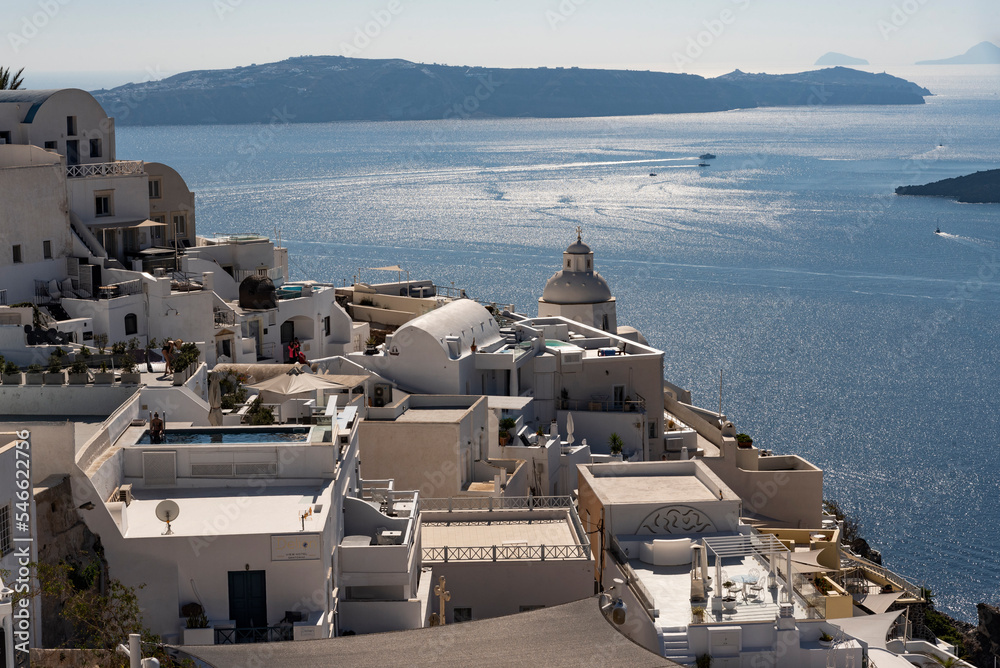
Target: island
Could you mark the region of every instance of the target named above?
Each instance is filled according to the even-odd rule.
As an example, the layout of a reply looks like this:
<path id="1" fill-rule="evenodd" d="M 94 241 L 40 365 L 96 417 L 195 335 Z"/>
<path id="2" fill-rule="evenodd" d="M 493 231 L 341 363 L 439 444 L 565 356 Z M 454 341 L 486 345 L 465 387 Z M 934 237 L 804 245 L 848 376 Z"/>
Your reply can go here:
<path id="1" fill-rule="evenodd" d="M 909 195 L 953 198 L 960 202 L 967 203 L 1000 203 L 1000 169 L 993 169 L 979 172 L 969 175 L 946 179 L 919 186 L 912 185 L 897 187 L 895 191 L 896 195 Z"/>
<path id="2" fill-rule="evenodd" d="M 915 65 L 965 65 L 988 64 L 1000 64 L 1000 47 L 988 41 L 984 41 L 972 47 L 964 54 L 945 59 L 918 61 Z"/>
<path id="3" fill-rule="evenodd" d="M 231 69 L 190 71 L 156 81 L 129 84 L 92 93 L 119 125 L 218 124 L 534 117 L 538 118 L 614 116 L 722 111 L 767 106 L 857 104 L 921 104 L 929 91 L 903 79 L 842 68 L 832 68 L 791 75 L 745 74 L 739 71 L 717 78 L 663 72 L 569 68 L 513 69 L 422 64 L 397 59 L 383 60 L 325 56 L 302 56 L 278 62 Z"/>
<path id="4" fill-rule="evenodd" d="M 846 66 L 844 67 L 855 66 L 866 66 L 870 64 L 867 60 L 850 56 L 836 52 L 828 52 L 819 58 L 814 64 L 816 66 L 825 67 Z"/>

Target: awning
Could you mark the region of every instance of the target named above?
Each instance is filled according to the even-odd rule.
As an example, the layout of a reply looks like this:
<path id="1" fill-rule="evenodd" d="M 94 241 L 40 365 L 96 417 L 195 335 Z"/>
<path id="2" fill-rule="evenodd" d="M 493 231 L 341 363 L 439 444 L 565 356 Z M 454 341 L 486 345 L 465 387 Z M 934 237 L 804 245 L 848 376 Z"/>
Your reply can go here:
<path id="1" fill-rule="evenodd" d="M 368 268 L 369 270 L 390 271 L 394 271 L 399 272 L 404 271 L 400 266 L 396 265 L 379 267 L 372 268 Z"/>
<path id="2" fill-rule="evenodd" d="M 159 223 L 146 219 L 140 219 L 136 220 L 128 220 L 124 221 L 118 220 L 110 220 L 106 222 L 95 222 L 87 223 L 87 227 L 92 230 L 119 229 L 127 229 L 146 228 L 158 226 L 165 226 L 165 223 Z"/>
<path id="3" fill-rule="evenodd" d="M 875 614 L 880 614 L 886 612 L 896 600 L 902 596 L 904 592 L 896 592 L 884 594 L 861 594 L 853 595 L 855 602 Z"/>
<path id="4" fill-rule="evenodd" d="M 896 611 L 875 615 L 827 620 L 827 622 L 838 627 L 848 635 L 853 637 L 864 643 L 871 648 L 886 649 L 886 638 L 895 621 L 905 611 Z"/>
<path id="5" fill-rule="evenodd" d="M 799 551 L 791 553 L 792 567 L 796 572 L 803 573 L 809 573 L 826 572 L 836 570 L 825 566 L 818 562 L 818 557 L 822 550 L 810 550 L 808 551 Z"/>

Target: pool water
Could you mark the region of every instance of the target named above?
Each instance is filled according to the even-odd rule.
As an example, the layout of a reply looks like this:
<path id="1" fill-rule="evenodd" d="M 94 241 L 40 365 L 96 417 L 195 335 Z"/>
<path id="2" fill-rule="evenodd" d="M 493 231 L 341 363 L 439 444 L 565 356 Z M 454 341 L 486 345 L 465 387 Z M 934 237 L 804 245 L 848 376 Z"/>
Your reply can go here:
<path id="1" fill-rule="evenodd" d="M 202 444 L 300 442 L 304 443 L 308 440 L 309 427 L 290 427 L 286 428 L 256 429 L 234 428 L 206 430 L 196 429 L 166 429 L 162 444 Z M 150 434 L 148 430 L 138 439 L 137 444 L 151 444 Z"/>

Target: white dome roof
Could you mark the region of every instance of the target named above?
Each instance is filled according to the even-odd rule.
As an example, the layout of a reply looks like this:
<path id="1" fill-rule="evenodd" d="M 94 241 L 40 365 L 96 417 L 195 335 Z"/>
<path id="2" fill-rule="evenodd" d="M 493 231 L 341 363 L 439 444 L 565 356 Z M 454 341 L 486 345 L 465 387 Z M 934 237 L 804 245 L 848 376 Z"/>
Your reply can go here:
<path id="1" fill-rule="evenodd" d="M 606 281 L 599 274 L 592 272 L 582 272 L 560 271 L 549 279 L 543 291 L 542 300 L 546 302 L 557 304 L 589 304 L 607 302 L 613 297 Z"/>

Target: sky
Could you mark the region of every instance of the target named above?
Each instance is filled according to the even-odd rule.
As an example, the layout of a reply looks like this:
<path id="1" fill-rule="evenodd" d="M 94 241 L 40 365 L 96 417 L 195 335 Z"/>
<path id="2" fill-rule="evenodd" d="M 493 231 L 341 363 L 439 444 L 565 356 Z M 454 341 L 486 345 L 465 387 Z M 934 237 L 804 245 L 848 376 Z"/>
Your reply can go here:
<path id="1" fill-rule="evenodd" d="M 791 71 L 807 69 L 825 52 L 834 51 L 869 60 L 877 70 L 961 54 L 982 40 L 1000 44 L 1000 22 L 996 18 L 996 0 L 693 0 L 312 0 L 175 0 L 153 3 L 130 0 L 6 0 L 0 42 L 0 66 L 25 67 L 27 88 L 72 86 L 90 89 L 161 78 L 186 70 L 224 68 L 277 61 L 299 55 L 344 55 L 368 58 L 400 58 L 420 62 L 498 67 L 569 66 L 650 70 L 715 75 L 737 68 L 747 71 Z"/>

